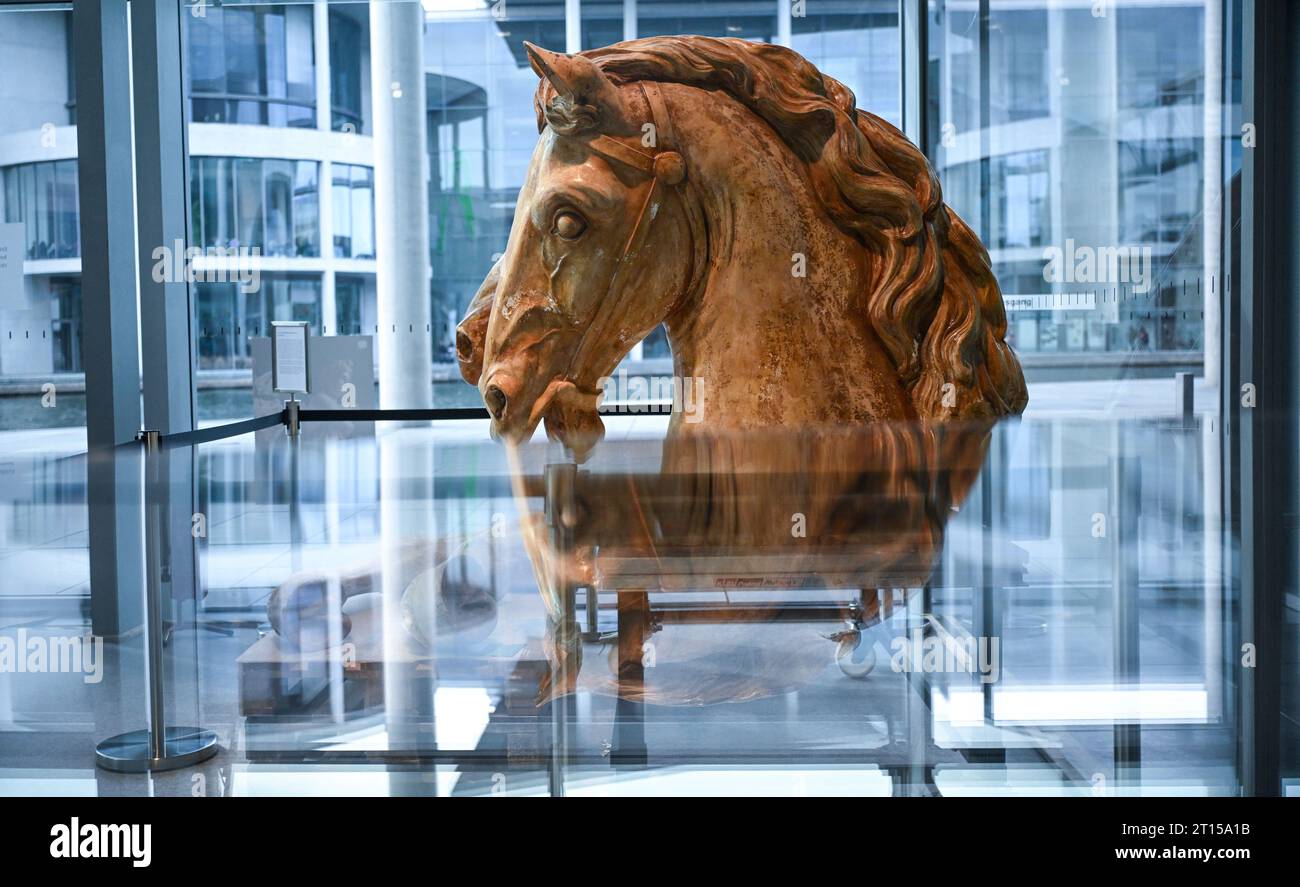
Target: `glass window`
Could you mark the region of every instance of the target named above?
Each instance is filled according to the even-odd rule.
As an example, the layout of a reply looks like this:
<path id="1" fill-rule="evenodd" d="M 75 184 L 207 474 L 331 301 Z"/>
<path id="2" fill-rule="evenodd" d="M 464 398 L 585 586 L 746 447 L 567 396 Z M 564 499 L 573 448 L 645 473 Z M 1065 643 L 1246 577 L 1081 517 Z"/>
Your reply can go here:
<path id="1" fill-rule="evenodd" d="M 268 307 L 271 321 L 306 321 L 311 325 L 313 335 L 321 336 L 320 287 L 320 279 L 316 277 L 291 276 L 293 277 L 273 277 L 269 282 L 269 296 Z"/>
<path id="2" fill-rule="evenodd" d="M 317 162 L 246 158 L 196 157 L 191 160 L 191 184 L 194 207 L 194 242 L 205 249 L 216 248 L 258 250 L 262 256 L 287 257 L 314 257 L 319 255 L 320 236 L 318 166 Z"/>
<path id="3" fill-rule="evenodd" d="M 369 85 L 363 82 L 363 23 L 369 18 L 365 5 L 355 4 L 344 7 L 337 7 L 331 10 L 329 17 L 331 107 L 331 130 L 358 133 L 365 132 L 363 113 L 364 89 Z"/>
<path id="4" fill-rule="evenodd" d="M 941 178 L 945 199 L 985 242 L 1012 317 L 1010 328 L 1016 349 L 1055 355 L 1046 363 L 1030 362 L 1030 373 L 1082 379 L 1108 374 L 1121 364 L 1081 357 L 1092 352 L 1143 353 L 1129 371 L 1162 375 L 1200 369 L 1204 307 L 1219 269 L 1205 267 L 1202 216 L 1204 209 L 1204 3 L 1172 0 L 1149 6 L 1118 5 L 1102 16 L 1086 5 L 1075 7 L 1049 3 L 993 4 L 986 20 L 969 4 L 939 3 L 931 31 L 930 158 Z"/>
<path id="5" fill-rule="evenodd" d="M 373 298 L 367 301 L 367 285 L 365 279 L 357 277 L 340 275 L 336 280 L 335 289 L 337 334 L 350 335 L 362 334 L 366 327 L 366 311 L 368 302 L 373 305 Z"/>
<path id="6" fill-rule="evenodd" d="M 281 160 L 268 160 L 263 162 L 266 216 L 264 247 L 264 254 L 274 256 L 292 255 L 295 249 L 291 239 L 294 193 L 293 163 Z"/>
<path id="7" fill-rule="evenodd" d="M 188 29 L 190 83 L 194 122 L 235 123 L 289 127 L 315 127 L 315 72 L 313 12 L 310 4 L 239 6 L 203 6 L 201 15 L 187 15 Z"/>
<path id="8" fill-rule="evenodd" d="M 15 165 L 3 170 L 5 200 L 4 217 L 7 223 L 23 223 L 25 231 L 25 255 L 28 260 L 67 259 L 80 257 L 77 180 L 77 165 L 74 159 Z"/>
<path id="9" fill-rule="evenodd" d="M 507 3 L 466 12 L 464 4 L 426 2 L 428 24 L 424 41 L 430 156 L 430 187 L 429 194 L 433 361 L 450 365 L 455 362 L 454 328 L 492 265 L 505 246 L 515 207 L 536 140 L 536 123 L 531 100 L 538 81 L 530 67 L 522 44 L 525 40 L 547 48 L 565 49 L 564 2 Z"/>
<path id="10" fill-rule="evenodd" d="M 637 37 L 689 34 L 718 37 L 733 37 L 764 42 L 774 42 L 778 34 L 776 3 L 754 3 L 743 0 L 714 0 L 705 4 L 691 0 L 666 0 L 664 2 L 637 4 Z"/>
<path id="11" fill-rule="evenodd" d="M 308 161 L 296 161 L 293 165 L 293 187 L 291 207 L 293 242 L 291 254 L 299 256 L 318 256 L 320 252 L 319 188 L 318 184 L 319 164 Z"/>
<path id="12" fill-rule="evenodd" d="M 260 285 L 250 291 L 233 282 L 198 282 L 195 286 L 199 370 L 252 369 L 249 338 L 268 335 L 269 322 L 276 320 L 306 320 L 312 325 L 313 335 L 321 335 L 321 278 L 317 275 L 290 275 L 263 272 L 260 277 Z"/>
<path id="13" fill-rule="evenodd" d="M 892 0 L 842 0 L 830 2 L 816 1 L 792 4 L 792 48 L 810 61 L 824 74 L 834 77 L 853 91 L 859 107 L 887 120 L 896 126 L 901 126 L 900 43 L 897 3 Z"/>
<path id="14" fill-rule="evenodd" d="M 9 263 L 0 278 L 0 459 L 23 478 L 29 459 L 38 472 L 42 458 L 61 459 L 85 449 L 85 400 L 80 349 L 81 331 L 79 188 L 73 54 L 70 50 L 70 5 L 0 6 L 0 247 Z M 84 508 L 71 526 L 62 520 L 36 521 L 21 533 L 30 533 L 33 545 L 46 547 L 84 527 Z M 75 585 L 45 574 L 34 561 L 28 574 L 31 593 L 58 593 Z M 0 513 L 0 551 L 22 552 L 11 545 L 17 538 L 4 530 L 18 525 L 9 514 Z M 86 551 L 73 548 L 59 557 L 74 568 Z M 26 432 L 42 429 L 38 457 Z M 17 491 L 13 508 L 30 509 L 33 503 Z"/>
<path id="15" fill-rule="evenodd" d="M 81 352 L 82 318 L 82 301 L 80 277 L 53 277 L 50 282 L 50 288 L 54 297 L 51 301 L 52 316 L 53 370 L 57 373 L 79 373 L 83 371 Z"/>
<path id="16" fill-rule="evenodd" d="M 371 259 L 375 258 L 373 206 L 374 202 L 373 171 L 368 167 L 334 163 L 332 192 L 334 237 L 334 256 L 341 258 L 354 258 Z"/>
<path id="17" fill-rule="evenodd" d="M 243 248 L 261 248 L 264 243 L 264 211 L 261 160 L 240 158 L 235 160 L 233 166 L 234 176 L 235 244 Z"/>

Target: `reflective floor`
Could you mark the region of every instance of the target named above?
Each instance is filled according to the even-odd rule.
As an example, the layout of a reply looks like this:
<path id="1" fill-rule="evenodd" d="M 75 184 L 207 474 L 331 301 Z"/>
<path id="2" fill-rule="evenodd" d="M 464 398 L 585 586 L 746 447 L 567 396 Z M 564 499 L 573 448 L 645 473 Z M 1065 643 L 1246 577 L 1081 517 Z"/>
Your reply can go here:
<path id="1" fill-rule="evenodd" d="M 475 422 L 413 428 L 308 426 L 297 443 L 279 429 L 145 458 L 132 446 L 110 460 L 38 458 L 17 462 L 3 527 L 0 668 L 0 794 L 753 794 L 958 795 L 1239 794 L 1242 780 L 1236 592 L 1224 581 L 1217 476 L 1219 436 L 1212 422 L 1037 420 L 961 429 L 890 428 L 663 443 L 663 416 L 618 416 L 590 462 L 575 467 L 558 446 L 535 442 L 511 456 Z M 146 602 L 151 563 L 162 605 L 166 722 L 215 730 L 222 751 L 205 765 L 151 777 L 110 774 L 95 767 L 95 743 L 147 725 Z M 121 552 L 118 596 L 88 594 L 89 503 L 115 510 Z"/>

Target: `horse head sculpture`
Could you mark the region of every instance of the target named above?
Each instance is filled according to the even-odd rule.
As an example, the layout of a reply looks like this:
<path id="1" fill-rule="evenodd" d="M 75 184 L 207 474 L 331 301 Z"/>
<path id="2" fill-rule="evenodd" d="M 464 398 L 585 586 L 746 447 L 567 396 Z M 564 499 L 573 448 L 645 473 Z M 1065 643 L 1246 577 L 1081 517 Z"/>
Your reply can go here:
<path id="1" fill-rule="evenodd" d="M 656 472 L 586 478 L 588 499 L 571 502 L 573 548 L 549 546 L 540 515 L 526 515 L 523 538 L 548 614 L 547 642 L 552 668 L 538 699 L 574 688 L 583 642 L 564 590 L 599 586 L 624 565 L 677 557 L 680 565 L 728 551 L 821 581 L 834 574 L 869 591 L 925 584 L 951 513 L 957 511 L 978 473 L 993 420 L 1023 411 L 1028 398 L 1019 363 L 1005 341 L 1006 316 L 986 250 L 965 223 L 944 205 L 936 175 L 922 154 L 891 124 L 856 107 L 852 92 L 789 49 L 734 39 L 659 36 L 568 56 L 524 44 L 540 83 L 535 96 L 539 138 L 517 205 L 506 251 L 484 280 L 457 332 L 461 374 L 481 391 L 495 434 L 512 444 L 530 439 L 540 421 L 582 461 L 604 431 L 597 409 L 603 381 L 637 342 L 664 323 L 678 381 L 694 380 L 706 389 L 703 412 L 674 414 Z M 792 688 L 822 667 L 823 659 L 792 635 L 789 646 L 732 641 L 757 666 L 714 674 L 716 634 L 708 633 L 698 662 L 640 698 L 690 704 L 754 698 Z M 619 614 L 650 622 L 645 593 L 619 596 Z M 318 599 L 291 580 L 272 602 Z M 436 579 L 437 545 L 412 558 Z M 406 609 L 445 609 L 434 589 Z M 797 510 L 806 538 L 792 539 L 789 518 Z M 370 567 L 354 585 L 367 588 L 383 571 Z M 808 668 L 792 674 L 790 649 Z"/>
<path id="2" fill-rule="evenodd" d="M 601 384 L 633 346 L 662 322 L 667 330 L 676 377 L 706 382 L 709 408 L 691 430 L 709 431 L 869 422 L 990 418 L 1022 412 L 1028 398 L 1019 363 L 1005 341 L 1006 316 L 986 250 L 966 224 L 943 203 L 938 179 L 922 153 L 888 122 L 856 108 L 853 93 L 787 48 L 727 38 L 655 37 L 567 56 L 525 44 L 540 83 L 535 98 L 540 136 L 517 206 L 505 253 L 489 274 L 457 331 L 461 374 L 481 391 L 495 433 L 513 442 L 529 438 L 540 422 L 582 458 L 604 431 L 596 410 Z M 669 436 L 689 430 L 676 415 Z"/>

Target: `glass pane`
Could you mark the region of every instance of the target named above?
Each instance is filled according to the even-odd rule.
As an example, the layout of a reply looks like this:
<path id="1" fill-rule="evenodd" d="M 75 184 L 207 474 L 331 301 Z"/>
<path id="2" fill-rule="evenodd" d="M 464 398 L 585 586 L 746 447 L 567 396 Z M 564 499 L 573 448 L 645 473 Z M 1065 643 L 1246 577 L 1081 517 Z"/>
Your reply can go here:
<path id="1" fill-rule="evenodd" d="M 1171 377 L 1180 370 L 1202 374 L 1206 304 L 1221 298 L 1217 248 L 1207 254 L 1204 241 L 1219 229 L 1203 225 L 1204 210 L 1221 206 L 1222 184 L 1207 194 L 1204 106 L 1206 72 L 1219 77 L 1222 62 L 1206 55 L 1204 3 L 1117 4 L 1098 16 L 1087 4 L 1073 7 L 1050 3 L 992 3 L 987 19 L 972 4 L 932 3 L 931 154 L 947 200 L 985 241 L 1011 315 L 1009 339 L 1024 358 L 1030 381 Z M 1146 389 L 1128 384 L 1132 396 Z"/>
<path id="2" fill-rule="evenodd" d="M 192 114 L 195 122 L 230 123 L 310 128 L 315 126 L 315 56 L 314 14 L 310 4 L 217 5 L 207 3 L 191 5 L 186 23 Z"/>
<path id="3" fill-rule="evenodd" d="M 350 196 L 349 219 L 351 220 L 352 252 L 353 257 L 363 259 L 375 259 L 373 214 L 374 208 L 373 177 L 370 168 L 354 166 L 350 169 L 349 198 Z"/>
<path id="4" fill-rule="evenodd" d="M 263 168 L 265 187 L 266 221 L 265 241 L 262 247 L 264 254 L 270 256 L 294 255 L 296 250 L 289 233 L 294 230 L 293 213 L 295 194 L 293 164 L 288 161 L 264 161 Z"/>
<path id="5" fill-rule="evenodd" d="M 85 375 L 82 357 L 82 264 L 80 235 L 74 54 L 70 50 L 71 5 L 0 6 L 0 640 L 9 651 L 25 631 L 37 644 L 84 636 L 89 632 L 90 578 Z M 66 726 L 86 722 L 85 713 L 72 714 L 90 695 L 49 694 L 51 684 L 16 676 L 13 660 L 7 657 L 0 669 L 0 770 L 8 771 L 23 754 L 29 736 L 48 743 L 49 733 L 31 726 L 26 714 L 63 720 Z"/>
<path id="6" fill-rule="evenodd" d="M 475 7 L 452 3 L 426 3 L 425 65 L 430 72 L 428 134 L 431 154 L 430 223 L 429 237 L 432 268 L 432 357 L 434 364 L 434 402 L 441 406 L 477 405 L 477 394 L 462 382 L 456 363 L 455 328 L 497 257 L 504 251 L 519 191 L 523 184 L 537 134 L 531 99 L 538 80 L 527 63 L 524 40 L 549 48 L 565 48 L 564 2 L 505 3 Z"/>
<path id="7" fill-rule="evenodd" d="M 357 133 L 362 132 L 363 102 L 362 55 L 361 41 L 362 31 L 360 24 L 352 18 L 332 10 L 329 19 L 330 59 L 330 74 L 332 109 L 332 129 Z"/>
<path id="8" fill-rule="evenodd" d="M 194 299 L 199 340 L 198 410 L 201 423 L 249 417 L 276 399 L 259 396 L 255 382 L 260 344 L 274 320 L 308 319 L 316 336 L 339 334 L 340 304 L 360 300 L 346 334 L 361 335 L 362 316 L 369 317 L 369 334 L 376 334 L 373 189 L 362 172 L 373 166 L 369 129 L 371 103 L 369 9 L 366 3 L 334 4 L 319 3 L 187 5 L 185 50 L 193 115 L 190 142 L 198 211 L 191 237 L 207 253 L 195 263 L 207 270 Z M 347 274 L 349 296 L 337 281 Z M 225 256 L 213 254 L 218 249 L 243 251 Z M 285 128 L 309 131 L 280 135 Z M 373 402 L 368 390 L 361 402 Z"/>
<path id="9" fill-rule="evenodd" d="M 293 227 L 293 242 L 292 255 L 304 257 L 314 257 L 320 254 L 319 233 L 320 229 L 318 179 L 318 164 L 311 161 L 299 161 L 294 164 L 294 178 L 292 207 Z"/>
<path id="10" fill-rule="evenodd" d="M 40 9 L 0 8 L 0 214 L 0 473 L 25 472 L 34 453 L 63 456 L 85 450 L 85 400 L 81 356 L 81 257 L 74 90 L 70 37 L 70 7 L 46 6 Z M 35 587 L 49 590 L 47 582 L 36 568 L 30 576 Z M 14 525 L 0 516 L 0 527 Z M 6 545 L 0 529 L 0 548 Z M 11 504 L 22 510 L 21 500 Z"/>
<path id="11" fill-rule="evenodd" d="M 637 6 L 637 37 L 643 37 L 688 34 L 717 37 L 732 37 L 770 43 L 775 42 L 778 35 L 776 4 L 750 3 L 739 0 L 719 0 L 704 4 L 687 0 L 667 0 L 667 2 L 641 5 Z"/>
<path id="12" fill-rule="evenodd" d="M 854 92 L 858 107 L 880 116 L 896 126 L 901 126 L 901 91 L 900 36 L 896 2 L 853 2 L 794 4 L 794 11 L 805 15 L 792 14 L 792 48 L 814 64 L 822 73 L 838 80 Z"/>
<path id="13" fill-rule="evenodd" d="M 792 475 L 734 470 L 710 458 L 694 463 L 691 475 L 737 506 L 755 495 L 779 511 L 793 495 L 813 514 L 867 508 L 876 518 L 858 539 L 791 536 L 783 525 L 757 539 L 704 538 L 691 515 L 699 501 L 679 471 L 660 470 L 659 430 L 630 434 L 633 416 L 609 416 L 613 435 L 596 463 L 573 473 L 560 447 L 536 441 L 513 461 L 492 441 L 456 441 L 464 423 L 444 423 L 398 435 L 287 437 L 279 427 L 189 450 L 206 530 L 197 540 L 201 587 L 193 623 L 177 628 L 175 655 L 183 664 L 168 688 L 183 711 L 237 733 L 240 767 L 278 766 L 284 779 L 303 778 L 302 765 L 339 767 L 324 777 L 346 785 L 349 763 L 420 762 L 438 780 L 399 783 L 419 793 L 950 795 L 1238 794 L 1231 676 L 1235 660 L 1222 646 L 1235 624 L 1204 577 L 1200 533 L 1205 430 L 1156 420 L 1029 420 L 950 439 L 935 463 L 911 463 L 898 446 L 927 432 L 908 423 L 725 436 L 711 443 L 761 459 L 815 451 Z M 558 555 L 559 534 L 528 541 L 524 525 L 556 504 L 556 472 L 570 472 L 578 508 L 573 545 L 594 544 L 601 586 L 566 599 L 562 612 L 583 630 L 583 655 L 564 659 L 566 623 L 551 618 L 527 552 L 531 544 Z M 937 559 L 891 547 L 918 518 L 932 534 Z M 791 476 L 826 482 L 850 465 L 861 471 L 853 491 L 788 487 Z M 277 317 L 293 314 L 296 281 L 271 282 Z M 929 576 L 921 586 L 879 587 L 883 570 Z M 1101 507 L 1121 535 L 1095 536 L 1090 515 Z M 554 695 L 561 667 L 571 669 L 571 692 Z M 625 529 L 639 511 L 649 538 Z M 647 609 L 644 624 L 629 617 L 630 603 Z M 18 705 L 28 716 L 44 716 L 26 697 Z M 650 569 L 665 586 L 640 589 Z M 650 543 L 657 557 L 636 557 Z"/>

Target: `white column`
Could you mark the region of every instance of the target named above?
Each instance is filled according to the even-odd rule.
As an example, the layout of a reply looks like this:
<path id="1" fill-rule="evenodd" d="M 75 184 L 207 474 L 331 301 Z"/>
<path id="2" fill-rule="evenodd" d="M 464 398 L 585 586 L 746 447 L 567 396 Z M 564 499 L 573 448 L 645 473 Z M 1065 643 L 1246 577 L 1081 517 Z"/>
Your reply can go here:
<path id="1" fill-rule="evenodd" d="M 565 53 L 576 53 L 581 51 L 581 7 L 580 0 L 565 0 L 566 44 Z"/>
<path id="2" fill-rule="evenodd" d="M 1205 383 L 1212 396 L 1217 392 L 1220 376 L 1221 348 L 1220 304 L 1222 297 L 1220 274 L 1223 197 L 1222 110 L 1222 11 L 1219 2 L 1206 2 L 1204 16 L 1204 70 L 1203 233 L 1203 257 L 1202 294 L 1204 305 L 1203 340 Z"/>
<path id="3" fill-rule="evenodd" d="M 776 0 L 777 8 L 777 33 L 775 39 L 776 44 L 787 47 L 792 46 L 792 11 L 791 6 L 792 0 Z"/>
<path id="4" fill-rule="evenodd" d="M 333 242 L 334 231 L 332 183 L 333 176 L 331 160 L 324 160 L 319 163 L 318 194 L 318 216 L 321 241 L 321 255 L 324 268 L 322 275 L 322 325 L 325 334 L 337 335 L 344 332 L 338 328 L 337 318 Z"/>
<path id="5" fill-rule="evenodd" d="M 316 129 L 328 132 L 332 127 L 332 95 L 330 75 L 329 34 L 329 13 L 327 0 L 313 0 L 313 37 L 315 60 Z"/>
<path id="6" fill-rule="evenodd" d="M 627 41 L 637 39 L 637 0 L 623 0 L 623 33 L 622 40 Z"/>
<path id="7" fill-rule="evenodd" d="M 321 282 L 321 310 L 322 330 L 324 334 L 338 335 L 335 284 L 333 265 L 332 179 L 331 163 L 325 159 L 318 166 L 318 214 L 321 256 L 325 266 Z M 330 76 L 329 32 L 329 9 L 327 0 L 313 0 L 313 38 L 316 62 L 315 68 L 316 130 L 328 133 L 332 128 L 332 90 Z"/>
<path id="8" fill-rule="evenodd" d="M 1223 578 L 1223 537 L 1220 406 L 1221 364 L 1221 305 L 1224 294 L 1220 273 L 1223 199 L 1222 108 L 1222 9 L 1217 0 L 1205 3 L 1204 145 L 1203 258 L 1202 293 L 1204 313 L 1202 334 L 1206 407 L 1201 425 L 1202 465 L 1203 567 L 1205 678 L 1212 713 L 1216 715 L 1222 694 L 1220 661 L 1215 656 L 1222 643 L 1221 589 Z"/>
<path id="9" fill-rule="evenodd" d="M 377 261 L 377 340 L 381 408 L 428 408 L 432 402 L 428 236 L 426 120 L 427 114 L 422 56 L 424 23 L 423 7 L 417 3 L 378 3 L 371 6 L 372 127 L 375 164 L 375 218 Z"/>

